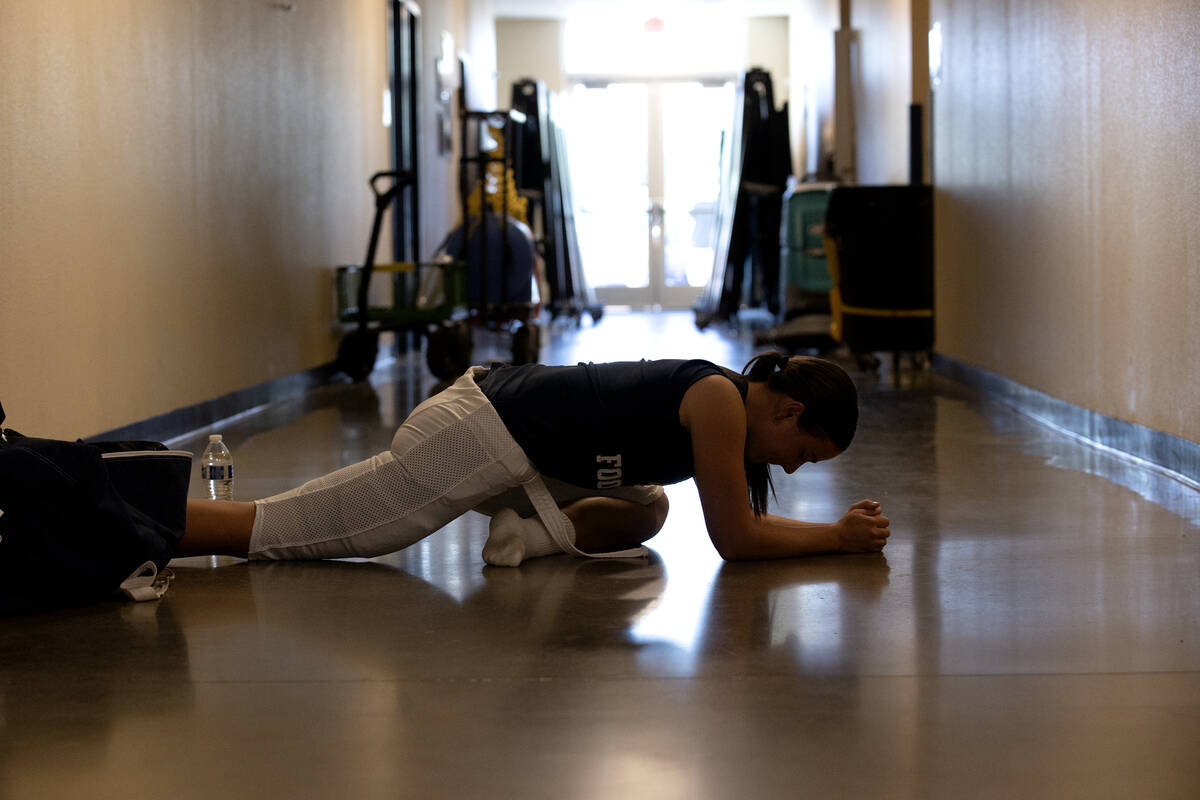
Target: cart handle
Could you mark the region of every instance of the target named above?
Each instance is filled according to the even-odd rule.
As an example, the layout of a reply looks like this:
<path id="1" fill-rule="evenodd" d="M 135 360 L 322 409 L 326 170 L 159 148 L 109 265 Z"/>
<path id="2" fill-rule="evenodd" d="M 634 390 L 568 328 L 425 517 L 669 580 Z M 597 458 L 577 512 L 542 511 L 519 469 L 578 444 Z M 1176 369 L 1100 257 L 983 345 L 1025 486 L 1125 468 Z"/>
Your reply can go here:
<path id="1" fill-rule="evenodd" d="M 400 190 L 415 183 L 417 178 L 415 171 L 380 171 L 371 176 L 369 183 L 376 197 L 377 204 L 389 202 Z M 383 192 L 377 185 L 377 182 L 388 178 L 393 179 L 393 185 Z"/>
<path id="2" fill-rule="evenodd" d="M 375 196 L 375 212 L 366 254 L 363 261 L 357 300 L 359 307 L 359 329 L 365 331 L 368 325 L 368 303 L 369 283 L 374 266 L 374 262 L 384 214 L 394 198 L 405 188 L 415 184 L 417 175 L 414 171 L 380 171 L 371 176 L 369 184 Z M 389 188 L 382 192 L 377 185 L 378 181 L 391 178 L 393 182 Z"/>

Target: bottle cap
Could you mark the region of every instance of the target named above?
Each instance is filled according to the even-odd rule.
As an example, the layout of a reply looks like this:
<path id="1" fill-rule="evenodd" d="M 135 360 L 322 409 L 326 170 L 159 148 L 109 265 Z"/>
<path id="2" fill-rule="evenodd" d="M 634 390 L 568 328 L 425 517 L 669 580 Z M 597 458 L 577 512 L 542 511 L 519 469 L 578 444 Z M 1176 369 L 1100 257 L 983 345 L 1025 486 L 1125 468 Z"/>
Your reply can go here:
<path id="1" fill-rule="evenodd" d="M 210 442 L 222 441 L 222 434 L 212 434 L 208 437 Z"/>

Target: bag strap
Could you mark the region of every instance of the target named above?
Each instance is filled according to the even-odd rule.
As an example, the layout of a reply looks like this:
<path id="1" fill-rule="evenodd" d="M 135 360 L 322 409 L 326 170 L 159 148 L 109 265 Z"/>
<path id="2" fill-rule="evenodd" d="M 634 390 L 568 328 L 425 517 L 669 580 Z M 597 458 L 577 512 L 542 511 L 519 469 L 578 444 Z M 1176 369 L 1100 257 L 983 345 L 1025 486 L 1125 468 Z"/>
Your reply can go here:
<path id="1" fill-rule="evenodd" d="M 539 474 L 535 470 L 531 478 L 521 484 L 542 522 L 559 548 L 565 552 L 589 558 L 642 558 L 647 556 L 649 552 L 647 548 L 642 546 L 624 550 L 600 553 L 589 553 L 578 548 L 574 542 L 574 533 L 569 519 L 560 511 L 556 502 Z"/>
<path id="2" fill-rule="evenodd" d="M 160 599 L 166 592 L 175 575 L 170 569 L 164 569 L 160 574 L 154 561 L 146 561 L 140 566 L 124 581 L 120 585 L 120 590 L 128 597 L 136 602 L 141 602 Z"/>

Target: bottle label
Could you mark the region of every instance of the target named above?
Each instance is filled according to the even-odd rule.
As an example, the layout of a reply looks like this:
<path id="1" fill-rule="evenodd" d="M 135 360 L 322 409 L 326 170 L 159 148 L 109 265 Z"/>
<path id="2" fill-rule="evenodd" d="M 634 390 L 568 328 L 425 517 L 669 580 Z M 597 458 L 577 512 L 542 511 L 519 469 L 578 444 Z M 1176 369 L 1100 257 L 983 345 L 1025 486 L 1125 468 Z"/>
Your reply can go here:
<path id="1" fill-rule="evenodd" d="M 232 465 L 201 465 L 201 480 L 232 480 L 233 476 L 233 469 Z"/>

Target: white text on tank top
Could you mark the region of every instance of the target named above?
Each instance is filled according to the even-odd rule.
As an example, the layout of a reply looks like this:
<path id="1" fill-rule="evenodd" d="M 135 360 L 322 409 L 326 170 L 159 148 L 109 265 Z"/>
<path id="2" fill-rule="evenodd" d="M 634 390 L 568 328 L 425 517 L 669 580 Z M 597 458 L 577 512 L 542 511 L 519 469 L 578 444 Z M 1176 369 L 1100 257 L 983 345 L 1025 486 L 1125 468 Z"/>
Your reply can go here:
<path id="1" fill-rule="evenodd" d="M 596 463 L 606 465 L 597 469 L 597 488 L 605 489 L 621 487 L 622 459 L 621 454 L 616 455 L 596 455 Z"/>

